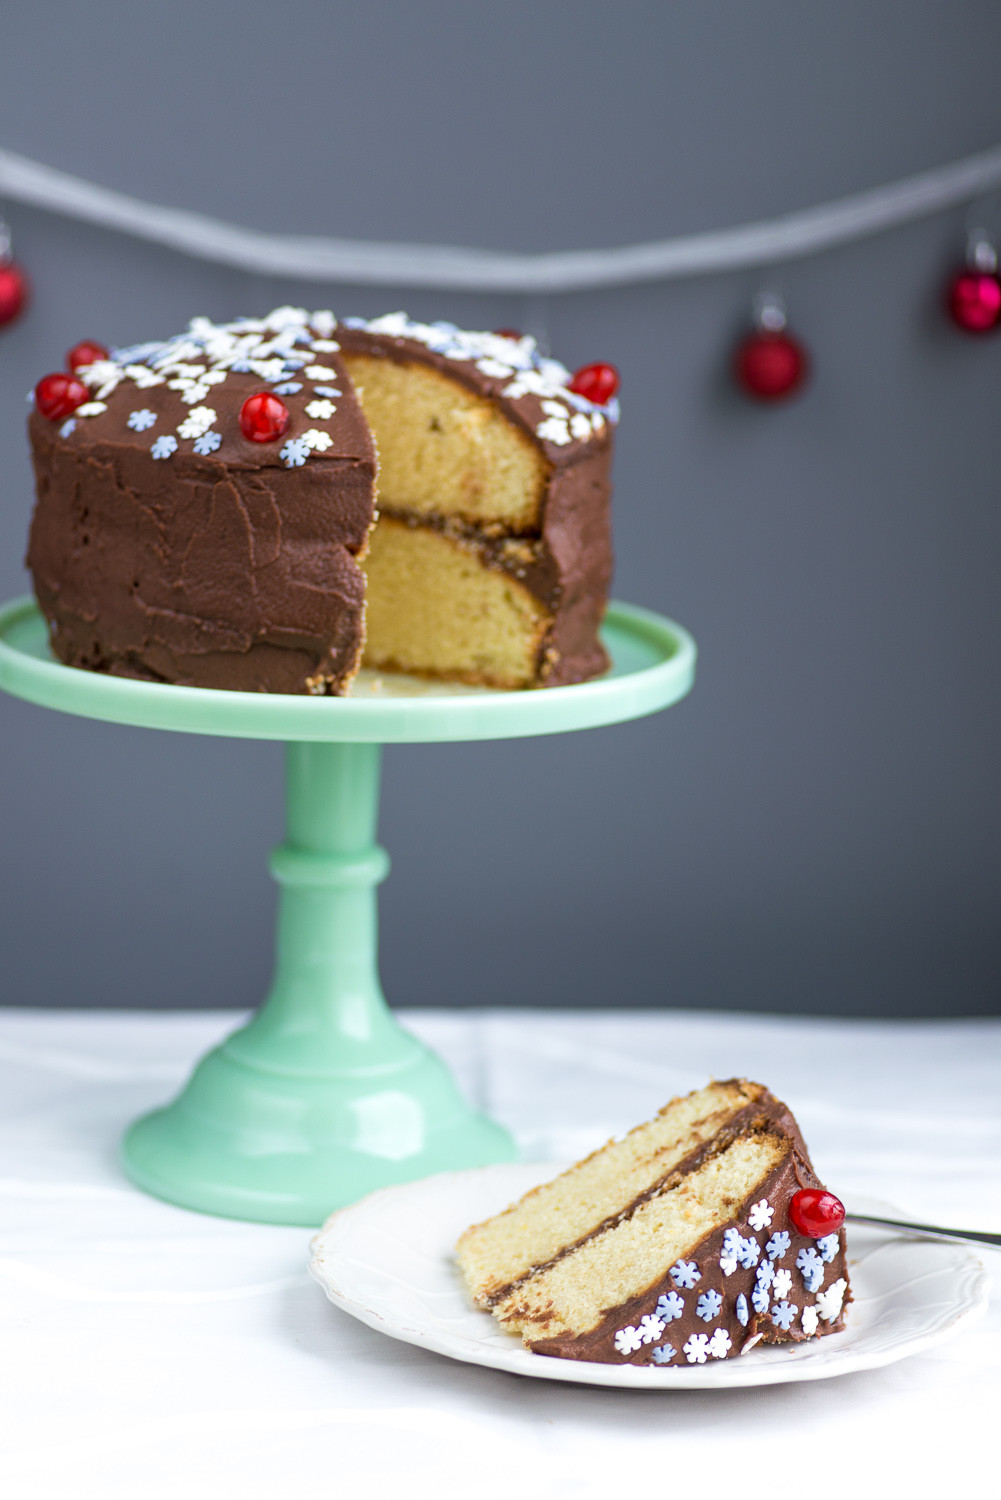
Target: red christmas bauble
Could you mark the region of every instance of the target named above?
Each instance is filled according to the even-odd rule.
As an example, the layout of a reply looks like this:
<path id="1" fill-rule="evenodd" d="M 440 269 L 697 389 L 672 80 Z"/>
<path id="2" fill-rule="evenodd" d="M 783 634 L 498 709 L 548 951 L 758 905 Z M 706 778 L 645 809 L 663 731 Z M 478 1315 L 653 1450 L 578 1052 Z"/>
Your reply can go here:
<path id="1" fill-rule="evenodd" d="M 72 375 L 60 371 L 43 377 L 35 387 L 35 399 L 37 408 L 42 416 L 53 422 L 70 416 L 89 396 L 88 388 Z"/>
<path id="2" fill-rule="evenodd" d="M 814 1238 L 820 1238 L 836 1231 L 841 1227 L 845 1217 L 845 1208 L 836 1196 L 824 1189 L 800 1189 L 790 1200 L 790 1216 L 794 1225 L 801 1234 Z"/>
<path id="3" fill-rule="evenodd" d="M 30 298 L 30 284 L 26 274 L 13 260 L 0 265 L 0 328 L 16 320 L 26 308 Z"/>
<path id="4" fill-rule="evenodd" d="M 802 345 L 786 331 L 760 328 L 750 333 L 738 346 L 734 356 L 734 370 L 737 380 L 746 393 L 764 401 L 777 401 L 791 396 L 803 385 L 809 370 L 808 356 Z"/>
<path id="5" fill-rule="evenodd" d="M 947 306 L 956 326 L 968 333 L 986 333 L 996 328 L 1001 320 L 1001 280 L 996 272 L 968 268 L 954 275 L 947 289 Z"/>
<path id="6" fill-rule="evenodd" d="M 284 403 L 276 396 L 268 392 L 261 392 L 250 396 L 243 403 L 239 418 L 241 430 L 248 440 L 259 443 L 273 442 L 282 436 L 289 426 L 290 414 Z"/>
<path id="7" fill-rule="evenodd" d="M 84 340 L 74 346 L 68 353 L 66 359 L 67 368 L 74 372 L 99 360 L 107 360 L 109 353 L 108 349 L 97 341 Z"/>
<path id="8" fill-rule="evenodd" d="M 598 405 L 606 405 L 615 395 L 619 387 L 619 372 L 613 364 L 597 362 L 582 367 L 575 372 L 568 386 L 569 390 Z"/>

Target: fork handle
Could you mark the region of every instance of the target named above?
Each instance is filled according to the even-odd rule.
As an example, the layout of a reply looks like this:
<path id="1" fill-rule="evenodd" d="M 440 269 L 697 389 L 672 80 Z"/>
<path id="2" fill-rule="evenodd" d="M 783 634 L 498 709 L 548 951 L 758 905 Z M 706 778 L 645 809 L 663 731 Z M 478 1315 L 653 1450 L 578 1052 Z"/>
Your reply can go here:
<path id="1" fill-rule="evenodd" d="M 918 1235 L 940 1239 L 965 1241 L 1001 1247 L 1001 1234 L 978 1231 L 954 1229 L 916 1222 L 854 1213 L 848 1212 L 845 1216 L 847 1222 L 899 1229 Z"/>

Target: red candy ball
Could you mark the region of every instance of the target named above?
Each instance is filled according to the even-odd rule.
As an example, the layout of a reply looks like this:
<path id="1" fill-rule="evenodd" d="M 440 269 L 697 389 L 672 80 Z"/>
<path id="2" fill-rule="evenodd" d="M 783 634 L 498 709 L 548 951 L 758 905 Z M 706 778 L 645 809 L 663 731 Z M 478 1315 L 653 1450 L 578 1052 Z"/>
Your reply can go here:
<path id="1" fill-rule="evenodd" d="M 569 390 L 598 405 L 606 405 L 615 395 L 619 387 L 619 373 L 614 365 L 599 362 L 582 367 L 575 372 L 568 386 Z"/>
<path id="2" fill-rule="evenodd" d="M 73 347 L 68 353 L 66 359 L 67 368 L 74 372 L 78 369 L 108 358 L 109 352 L 107 348 L 101 344 L 94 341 L 84 340 Z"/>
<path id="3" fill-rule="evenodd" d="M 261 392 L 250 396 L 243 403 L 239 418 L 241 430 L 249 441 L 263 443 L 275 441 L 285 433 L 289 425 L 290 417 L 288 409 L 280 399 L 269 392 Z"/>
<path id="4" fill-rule="evenodd" d="M 736 350 L 734 358 L 734 370 L 737 380 L 746 393 L 765 401 L 781 400 L 791 395 L 803 384 L 808 372 L 808 358 L 802 346 L 788 332 L 757 329 L 746 337 Z"/>
<path id="5" fill-rule="evenodd" d="M 967 269 L 954 277 L 948 288 L 947 295 L 948 309 L 955 324 L 966 333 L 982 333 L 992 331 L 1001 321 L 1001 281 L 996 272 Z"/>
<path id="6" fill-rule="evenodd" d="M 845 1208 L 836 1196 L 824 1189 L 800 1189 L 792 1198 L 790 1204 L 790 1217 L 797 1230 L 803 1235 L 814 1238 L 820 1238 L 836 1231 L 841 1227 L 845 1217 Z"/>
<path id="7" fill-rule="evenodd" d="M 35 389 L 36 406 L 41 415 L 51 421 L 56 421 L 70 416 L 89 396 L 88 388 L 74 376 L 61 372 L 44 376 L 38 383 Z"/>
<path id="8" fill-rule="evenodd" d="M 518 330 L 510 328 L 500 328 L 493 331 L 496 336 L 518 341 L 523 337 L 522 333 Z"/>
<path id="9" fill-rule="evenodd" d="M 27 306 L 30 296 L 30 286 L 26 274 L 12 261 L 0 265 L 0 328 L 17 319 Z"/>

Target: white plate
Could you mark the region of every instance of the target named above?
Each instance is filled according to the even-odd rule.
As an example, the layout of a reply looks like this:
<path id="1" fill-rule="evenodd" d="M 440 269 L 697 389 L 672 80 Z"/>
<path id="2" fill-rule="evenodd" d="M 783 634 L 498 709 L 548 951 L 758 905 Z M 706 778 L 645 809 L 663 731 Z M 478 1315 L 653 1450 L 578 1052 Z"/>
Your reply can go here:
<path id="1" fill-rule="evenodd" d="M 733 1387 L 827 1378 L 891 1363 L 953 1336 L 986 1310 L 990 1279 L 977 1257 L 962 1245 L 911 1240 L 864 1226 L 848 1226 L 849 1263 L 854 1301 L 847 1310 L 845 1331 L 799 1344 L 755 1348 L 746 1355 L 705 1366 L 662 1368 L 567 1360 L 533 1354 L 471 1303 L 453 1259 L 454 1242 L 468 1225 L 492 1215 L 539 1183 L 550 1179 L 565 1163 L 502 1165 L 444 1174 L 380 1191 L 333 1215 L 312 1241 L 311 1272 L 333 1303 L 380 1332 L 457 1359 L 531 1377 L 607 1386 L 667 1390 Z M 848 1202 L 850 1212 L 900 1213 L 859 1197 Z"/>

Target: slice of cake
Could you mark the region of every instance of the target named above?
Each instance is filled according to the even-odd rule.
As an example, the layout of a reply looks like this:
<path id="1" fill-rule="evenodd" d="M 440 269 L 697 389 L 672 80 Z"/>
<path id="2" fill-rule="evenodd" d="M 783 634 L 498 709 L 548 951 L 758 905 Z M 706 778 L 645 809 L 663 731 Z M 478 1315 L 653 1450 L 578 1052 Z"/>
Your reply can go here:
<path id="1" fill-rule="evenodd" d="M 200 317 L 178 338 L 121 350 L 40 381 L 29 425 L 38 491 L 27 557 L 56 656 L 70 665 L 126 676 L 199 686 L 336 695 L 346 691 L 360 664 L 504 688 L 551 686 L 583 681 L 608 666 L 598 635 L 610 578 L 609 471 L 616 404 L 599 405 L 573 389 L 568 370 L 540 354 L 532 339 L 415 323 L 399 313 L 369 322 L 285 307 L 265 317 L 218 325 Z"/>
<path id="2" fill-rule="evenodd" d="M 603 1362 L 686 1366 L 740 1354 L 756 1343 L 807 1339 L 841 1329 L 849 1295 L 841 1203 L 819 1183 L 792 1113 L 760 1084 L 730 1079 L 669 1102 L 658 1115 L 531 1192 L 502 1213 L 465 1231 L 457 1246 L 458 1261 L 475 1301 L 536 1353 Z"/>

